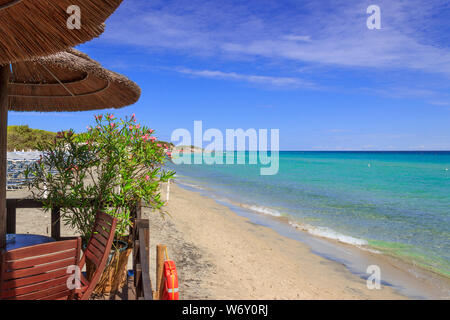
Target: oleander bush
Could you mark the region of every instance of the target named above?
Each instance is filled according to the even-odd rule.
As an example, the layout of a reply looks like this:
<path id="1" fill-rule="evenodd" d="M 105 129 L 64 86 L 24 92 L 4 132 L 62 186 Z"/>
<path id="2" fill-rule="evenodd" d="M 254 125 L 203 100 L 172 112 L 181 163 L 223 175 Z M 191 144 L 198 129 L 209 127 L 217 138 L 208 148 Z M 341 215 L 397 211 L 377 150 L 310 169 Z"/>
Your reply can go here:
<path id="1" fill-rule="evenodd" d="M 39 144 L 38 149 L 43 152 L 41 159 L 27 170 L 26 174 L 29 181 L 29 187 L 35 199 L 42 199 L 47 210 L 55 206 L 61 208 L 61 218 L 64 223 L 79 232 L 85 245 L 90 238 L 96 214 L 99 210 L 118 218 L 116 238 L 122 240 L 127 237 L 132 223 L 130 208 L 138 201 L 144 201 L 146 205 L 156 210 L 161 210 L 164 204 L 160 194 L 160 185 L 174 177 L 174 172 L 164 170 L 163 166 L 171 157 L 168 144 L 158 141 L 154 134 L 154 130 L 138 124 L 134 115 L 129 118 L 117 119 L 111 114 L 95 116 L 95 125 L 89 126 L 86 133 L 75 135 L 73 130 L 59 132 L 51 141 Z"/>

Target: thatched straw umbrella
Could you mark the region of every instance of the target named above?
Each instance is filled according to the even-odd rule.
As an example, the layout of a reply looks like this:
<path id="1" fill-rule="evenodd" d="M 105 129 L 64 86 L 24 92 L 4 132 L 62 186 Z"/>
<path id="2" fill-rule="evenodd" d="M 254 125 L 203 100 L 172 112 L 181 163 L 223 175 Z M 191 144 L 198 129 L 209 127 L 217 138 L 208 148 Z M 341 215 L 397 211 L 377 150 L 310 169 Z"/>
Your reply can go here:
<path id="1" fill-rule="evenodd" d="M 137 84 L 121 75 L 105 69 L 101 65 L 77 50 L 72 49 L 57 54 L 28 61 L 14 63 L 7 69 L 0 74 L 1 80 L 8 83 L 7 90 L 0 90 L 0 148 L 1 161 L 0 167 L 0 250 L 6 246 L 6 176 L 7 166 L 6 162 L 7 152 L 6 148 L 7 130 L 7 110 L 22 111 L 39 111 L 43 112 L 60 111 L 82 111 L 109 108 L 121 108 L 135 103 L 139 99 L 141 91 Z"/>
<path id="2" fill-rule="evenodd" d="M 43 112 L 58 111 L 82 111 L 109 108 L 120 108 L 137 102 L 140 96 L 140 88 L 133 82 L 124 76 L 103 68 L 99 63 L 91 59 L 85 54 L 73 49 L 63 52 L 25 62 L 20 62 L 12 64 L 9 84 L 8 105 L 9 110 L 20 111 L 39 111 Z"/>
<path id="3" fill-rule="evenodd" d="M 90 40 L 100 35 L 104 30 L 104 22 L 117 8 L 123 0 L 0 0 L 0 64 L 25 60 L 30 58 L 53 54 Z M 74 26 L 72 18 L 74 11 L 72 11 L 73 5 L 79 8 L 80 26 Z"/>

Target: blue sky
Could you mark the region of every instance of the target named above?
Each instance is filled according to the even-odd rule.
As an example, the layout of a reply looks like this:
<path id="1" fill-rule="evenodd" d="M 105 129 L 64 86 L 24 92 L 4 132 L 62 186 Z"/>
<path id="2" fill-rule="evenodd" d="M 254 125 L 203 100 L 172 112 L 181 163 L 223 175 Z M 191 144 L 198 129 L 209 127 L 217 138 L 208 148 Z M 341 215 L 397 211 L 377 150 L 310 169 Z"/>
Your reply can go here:
<path id="1" fill-rule="evenodd" d="M 450 150 L 450 5 L 448 1 L 346 0 L 313 1 L 275 0 L 218 1 L 182 0 L 124 0 L 123 4 L 109 20 L 105 34 L 78 48 L 112 70 L 125 74 L 141 86 L 143 94 L 138 104 L 114 112 L 118 117 L 135 113 L 141 122 L 156 129 L 160 139 L 169 140 L 172 131 L 178 128 L 193 130 L 193 120 L 202 120 L 205 128 L 231 129 L 266 128 L 280 129 L 281 150 Z M 57 131 L 71 127 L 78 131 L 84 130 L 97 112 L 49 114 L 10 112 L 10 124 L 28 124 L 32 127 Z M 381 30 L 369 30 L 366 25 L 368 6 L 373 4 L 381 8 Z"/>

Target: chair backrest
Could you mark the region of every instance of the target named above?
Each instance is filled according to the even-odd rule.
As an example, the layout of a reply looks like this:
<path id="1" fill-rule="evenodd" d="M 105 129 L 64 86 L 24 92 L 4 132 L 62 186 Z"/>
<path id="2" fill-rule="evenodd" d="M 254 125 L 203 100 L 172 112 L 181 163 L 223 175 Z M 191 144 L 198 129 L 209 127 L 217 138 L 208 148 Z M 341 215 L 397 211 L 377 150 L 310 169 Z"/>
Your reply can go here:
<path id="1" fill-rule="evenodd" d="M 72 299 L 75 291 L 68 284 L 69 277 L 74 277 L 76 270 L 75 268 L 79 262 L 81 247 L 81 238 L 73 240 L 54 242 L 27 247 L 1 252 L 0 261 L 0 300 L 47 300 Z"/>
<path id="2" fill-rule="evenodd" d="M 80 267 L 83 267 L 87 259 L 95 266 L 95 270 L 90 280 L 89 281 L 82 277 L 82 281 L 85 286 L 80 297 L 81 300 L 87 300 L 90 296 L 97 285 L 106 266 L 111 249 L 114 240 L 117 222 L 117 219 L 107 214 L 101 212 L 97 214 L 92 234 L 80 263 Z"/>

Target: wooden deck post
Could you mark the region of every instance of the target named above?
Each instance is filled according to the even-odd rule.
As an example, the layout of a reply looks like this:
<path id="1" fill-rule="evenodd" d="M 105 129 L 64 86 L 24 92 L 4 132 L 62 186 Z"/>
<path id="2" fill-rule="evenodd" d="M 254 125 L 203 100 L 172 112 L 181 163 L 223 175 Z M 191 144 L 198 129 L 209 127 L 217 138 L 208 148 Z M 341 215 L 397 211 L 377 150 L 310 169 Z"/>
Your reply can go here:
<path id="1" fill-rule="evenodd" d="M 12 200 L 10 206 L 7 206 L 7 234 L 15 234 L 16 232 L 16 223 L 17 207 L 17 203 L 16 201 L 12 202 Z"/>
<path id="2" fill-rule="evenodd" d="M 6 206 L 6 194 L 7 172 L 7 139 L 8 95 L 8 87 L 10 71 L 10 65 L 8 64 L 0 67 L 0 250 L 6 248 L 7 217 Z"/>
<path id="3" fill-rule="evenodd" d="M 138 203 L 137 201 L 136 208 L 136 219 L 142 219 L 142 205 L 140 200 Z"/>
<path id="4" fill-rule="evenodd" d="M 133 251 L 133 259 L 134 281 L 136 292 L 136 298 L 138 299 L 150 300 L 154 299 L 154 293 L 152 290 L 149 268 L 149 220 L 141 219 L 137 219 L 134 224 L 133 235 L 134 244 Z"/>
<path id="5" fill-rule="evenodd" d="M 164 285 L 163 281 L 164 258 L 165 251 L 167 246 L 159 244 L 157 247 L 156 268 L 156 290 L 155 292 L 156 300 L 160 300 L 161 298 L 162 290 L 162 286 Z"/>
<path id="6" fill-rule="evenodd" d="M 61 239 L 60 212 L 60 208 L 56 207 L 51 209 L 51 237 L 56 240 L 58 241 Z"/>

